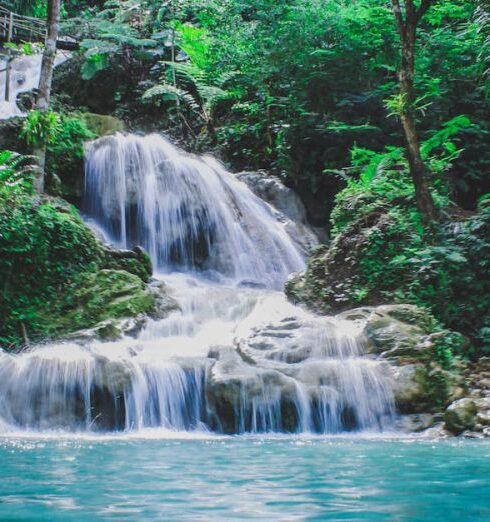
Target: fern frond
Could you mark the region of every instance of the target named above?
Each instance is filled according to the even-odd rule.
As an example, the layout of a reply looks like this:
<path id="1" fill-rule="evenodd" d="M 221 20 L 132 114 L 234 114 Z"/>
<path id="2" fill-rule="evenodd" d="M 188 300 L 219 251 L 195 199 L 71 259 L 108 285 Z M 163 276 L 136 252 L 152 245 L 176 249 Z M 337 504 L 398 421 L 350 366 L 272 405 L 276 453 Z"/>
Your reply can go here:
<path id="1" fill-rule="evenodd" d="M 185 104 L 191 109 L 199 113 L 200 108 L 199 104 L 189 92 L 185 90 L 168 83 L 162 83 L 152 87 L 145 92 L 142 97 L 144 101 L 150 101 L 170 99 L 179 100 Z"/>

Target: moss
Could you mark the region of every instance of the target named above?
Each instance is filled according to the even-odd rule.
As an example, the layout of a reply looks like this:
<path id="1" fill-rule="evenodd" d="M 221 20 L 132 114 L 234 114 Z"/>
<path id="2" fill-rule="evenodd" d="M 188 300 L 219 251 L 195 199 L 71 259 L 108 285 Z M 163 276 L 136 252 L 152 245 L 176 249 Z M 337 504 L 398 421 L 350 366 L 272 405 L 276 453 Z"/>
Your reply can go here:
<path id="1" fill-rule="evenodd" d="M 45 197 L 40 200 L 26 195 L 18 195 L 8 200 L 0 201 L 0 286 L 2 293 L 0 304 L 0 345 L 6 348 L 18 346 L 28 340 L 35 341 L 67 334 L 79 328 L 87 328 L 104 319 L 127 317 L 152 310 L 154 299 L 147 291 L 145 283 L 151 275 L 151 264 L 146 254 L 140 250 L 108 254 L 107 250 L 84 223 L 75 209 L 61 199 Z"/>
<path id="2" fill-rule="evenodd" d="M 401 306 L 394 307 L 389 311 L 389 315 L 402 322 L 419 327 L 426 333 L 432 333 L 438 330 L 439 326 L 437 320 L 425 309 L 409 305 L 405 306 L 399 305 Z"/>
<path id="3" fill-rule="evenodd" d="M 79 285 L 65 305 L 62 315 L 48 313 L 45 318 L 49 323 L 50 330 L 53 334 L 72 331 L 93 326 L 102 321 L 135 316 L 141 313 L 148 313 L 153 311 L 155 303 L 154 298 L 149 292 L 143 281 L 138 277 L 123 270 L 104 270 L 87 274 L 81 280 Z"/>
<path id="4" fill-rule="evenodd" d="M 124 122 L 119 119 L 112 116 L 92 113 L 81 113 L 80 117 L 90 131 L 100 137 L 118 132 L 121 132 L 125 130 Z"/>
<path id="5" fill-rule="evenodd" d="M 135 247 L 132 251 L 125 250 L 121 251 L 113 249 L 105 248 L 104 253 L 104 260 L 103 264 L 105 268 L 109 269 L 124 270 L 139 277 L 143 281 L 148 282 L 152 274 L 152 264 L 149 255 L 139 247 Z"/>
<path id="6" fill-rule="evenodd" d="M 419 228 L 419 218 L 413 210 L 394 207 L 383 212 L 375 211 L 347 224 L 333 240 L 326 251 L 320 251 L 313 255 L 304 274 L 289 281 L 286 292 L 294 302 L 303 302 L 315 310 L 330 313 L 360 306 L 373 306 L 389 303 L 408 303 L 431 312 L 427 315 L 422 312 L 413 313 L 410 309 L 398 311 L 398 319 L 422 327 L 427 334 L 435 330 L 436 323 L 461 333 L 471 339 L 470 344 L 454 339 L 451 343 L 454 354 L 476 358 L 489 352 L 490 300 L 490 287 L 487 275 L 490 258 L 490 206 L 483 200 L 480 204 L 478 213 L 459 220 L 457 228 L 450 223 L 424 229 Z M 443 351 L 438 353 L 444 357 Z"/>
<path id="7" fill-rule="evenodd" d="M 416 374 L 415 380 L 419 385 L 422 392 L 419 398 L 418 405 L 419 411 L 440 411 L 448 405 L 452 380 L 452 374 L 437 367 L 432 367 L 428 365 L 419 369 Z"/>

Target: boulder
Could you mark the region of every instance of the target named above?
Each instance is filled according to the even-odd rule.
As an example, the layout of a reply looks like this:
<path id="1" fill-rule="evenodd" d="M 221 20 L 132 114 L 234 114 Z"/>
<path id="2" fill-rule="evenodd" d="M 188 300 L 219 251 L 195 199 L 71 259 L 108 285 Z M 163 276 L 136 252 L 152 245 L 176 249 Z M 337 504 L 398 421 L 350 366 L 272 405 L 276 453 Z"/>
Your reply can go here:
<path id="1" fill-rule="evenodd" d="M 137 246 L 130 250 L 118 250 L 108 245 L 104 245 L 103 250 L 104 261 L 102 262 L 104 268 L 109 269 L 124 270 L 139 277 L 143 281 L 147 283 L 150 279 L 153 271 L 150 257 L 141 247 Z"/>
<path id="2" fill-rule="evenodd" d="M 125 125 L 123 121 L 113 116 L 88 112 L 80 113 L 80 118 L 86 125 L 89 130 L 99 137 L 101 137 L 119 132 L 123 132 L 125 129 Z"/>
<path id="3" fill-rule="evenodd" d="M 369 241 L 369 237 L 372 232 L 381 233 L 392 224 L 392 219 L 388 214 L 378 211 L 373 211 L 372 213 L 353 223 L 335 237 L 327 247 L 316 250 L 313 254 L 304 273 L 289 280 L 286 286 L 286 293 L 291 300 L 296 303 L 304 303 L 314 310 L 325 313 L 336 313 L 349 309 L 353 304 L 362 300 L 358 292 L 359 264 L 360 254 Z"/>
<path id="4" fill-rule="evenodd" d="M 162 281 L 156 280 L 150 284 L 149 289 L 154 298 L 155 302 L 154 310 L 150 314 L 151 319 L 159 320 L 165 318 L 172 312 L 181 310 L 179 303 L 169 293 L 166 283 Z"/>
<path id="5" fill-rule="evenodd" d="M 454 402 L 448 407 L 444 413 L 445 428 L 455 435 L 459 435 L 466 431 L 471 431 L 475 428 L 477 421 L 476 414 L 477 416 L 477 407 L 474 400 L 470 398 L 463 398 Z"/>
<path id="6" fill-rule="evenodd" d="M 365 340 L 366 351 L 376 357 L 387 360 L 390 364 L 394 375 L 394 391 L 395 401 L 398 411 L 405 414 L 440 412 L 451 402 L 464 396 L 466 392 L 459 362 L 449 354 L 446 361 L 446 348 L 454 345 L 455 340 L 462 341 L 455 332 L 441 329 L 429 312 L 412 305 L 384 305 L 376 307 L 364 307 L 343 312 L 336 317 L 356 322 L 361 327 L 361 334 Z"/>
<path id="7" fill-rule="evenodd" d="M 307 225 L 306 210 L 299 196 L 291 189 L 285 186 L 278 177 L 269 175 L 264 171 L 256 172 L 242 172 L 235 175 L 239 180 L 245 182 L 252 191 L 259 197 L 273 206 L 295 223 Z"/>
<path id="8" fill-rule="evenodd" d="M 119 319 L 138 317 L 141 314 L 148 314 L 155 311 L 155 299 L 145 283 L 137 276 L 123 270 L 110 270 L 104 269 L 86 275 L 84 283 L 74 292 L 74 306 L 67 310 L 63 317 L 56 318 L 58 331 L 73 332 L 75 337 L 117 338 L 122 334 L 123 330 L 134 328 L 133 324 L 114 323 Z M 79 328 L 88 328 L 84 334 L 78 332 Z"/>
<path id="9" fill-rule="evenodd" d="M 20 139 L 19 136 L 23 126 L 24 118 L 20 117 L 12 118 L 4 120 L 0 120 L 0 150 L 9 150 L 17 152 L 21 154 L 26 154 L 30 153 L 29 147 L 24 139 Z"/>
<path id="10" fill-rule="evenodd" d="M 286 230 L 296 244 L 305 255 L 309 255 L 314 247 L 318 244 L 318 236 L 308 224 L 304 205 L 298 195 L 291 189 L 285 186 L 278 177 L 269 175 L 264 171 L 256 172 L 241 172 L 236 175 L 237 179 L 247 184 L 247 185 L 253 193 L 276 209 L 281 215 L 279 216 L 285 223 Z"/>
<path id="11" fill-rule="evenodd" d="M 403 431 L 409 433 L 417 433 L 422 432 L 432 427 L 436 424 L 437 418 L 434 414 L 422 413 L 420 414 L 416 414 L 404 415 L 399 418 L 396 423 L 395 428 L 398 430 Z"/>

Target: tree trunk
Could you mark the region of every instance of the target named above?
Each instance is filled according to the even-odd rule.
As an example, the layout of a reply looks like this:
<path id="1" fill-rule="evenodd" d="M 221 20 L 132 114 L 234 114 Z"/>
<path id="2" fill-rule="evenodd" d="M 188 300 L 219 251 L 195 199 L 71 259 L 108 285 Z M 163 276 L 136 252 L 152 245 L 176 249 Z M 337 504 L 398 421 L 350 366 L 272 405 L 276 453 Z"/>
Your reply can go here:
<path id="1" fill-rule="evenodd" d="M 394 12 L 398 25 L 402 46 L 402 57 L 399 75 L 400 92 L 402 101 L 401 118 L 406 144 L 407 155 L 409 164 L 409 171 L 414 185 L 417 205 L 425 224 L 437 218 L 437 212 L 427 181 L 427 171 L 421 156 L 420 145 L 416 124 L 415 109 L 415 92 L 414 87 L 416 31 L 418 22 L 420 18 L 430 5 L 429 1 L 423 1 L 418 13 L 414 6 L 413 1 L 407 0 L 405 4 L 405 21 L 403 18 L 398 0 L 393 0 Z"/>
<path id="2" fill-rule="evenodd" d="M 47 33 L 42 62 L 39 86 L 39 92 L 36 105 L 37 110 L 41 112 L 45 112 L 49 109 L 53 74 L 56 55 L 56 46 L 59 32 L 60 10 L 60 6 L 61 0 L 48 0 L 47 13 Z M 46 144 L 41 144 L 35 151 L 39 164 L 40 169 L 35 183 L 35 187 L 38 192 L 42 193 L 44 189 L 45 166 L 46 156 Z"/>

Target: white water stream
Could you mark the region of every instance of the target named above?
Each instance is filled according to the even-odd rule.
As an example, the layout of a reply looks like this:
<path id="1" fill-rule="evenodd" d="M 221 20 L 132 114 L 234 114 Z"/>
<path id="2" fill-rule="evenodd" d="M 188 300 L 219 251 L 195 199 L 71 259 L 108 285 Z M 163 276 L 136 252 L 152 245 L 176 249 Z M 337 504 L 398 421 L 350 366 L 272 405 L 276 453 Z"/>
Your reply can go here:
<path id="1" fill-rule="evenodd" d="M 10 82 L 10 94 L 9 101 L 5 100 L 5 85 L 7 76 L 5 71 L 6 61 L 1 61 L 0 66 L 2 70 L 0 73 L 0 120 L 26 115 L 17 105 L 17 98 L 19 94 L 31 91 L 38 88 L 39 84 L 41 69 L 42 57 L 42 53 L 37 53 L 31 55 L 23 56 L 16 58 L 11 61 Z M 55 66 L 59 65 L 67 59 L 68 53 L 58 52 L 55 61 Z"/>
<path id="2" fill-rule="evenodd" d="M 390 380 L 384 364 L 367 357 L 356 323 L 315 316 L 288 302 L 281 289 L 289 273 L 303 269 L 307 232 L 257 197 L 212 158 L 189 156 L 156 134 L 145 137 L 118 135 L 97 141 L 87 150 L 86 191 L 86 211 L 115 245 L 126 248 L 140 243 L 149 251 L 158 273 L 180 306 L 163 319 L 151 321 L 136 338 L 129 337 L 113 342 L 61 343 L 39 347 L 16 356 L 0 352 L 0 425 L 27 430 L 48 430 L 59 429 L 82 432 L 158 428 L 180 431 L 251 432 L 302 432 L 335 433 L 347 430 L 381 430 L 389 426 L 395 412 Z"/>

